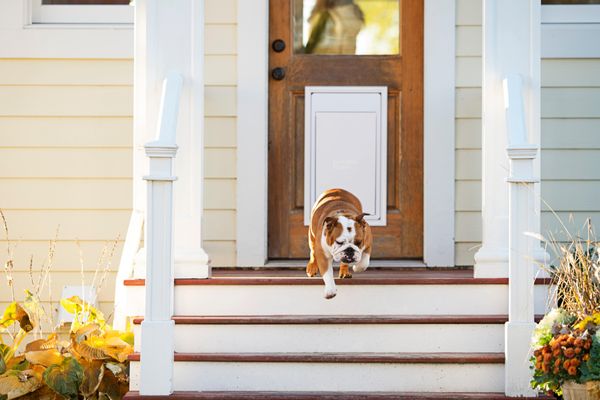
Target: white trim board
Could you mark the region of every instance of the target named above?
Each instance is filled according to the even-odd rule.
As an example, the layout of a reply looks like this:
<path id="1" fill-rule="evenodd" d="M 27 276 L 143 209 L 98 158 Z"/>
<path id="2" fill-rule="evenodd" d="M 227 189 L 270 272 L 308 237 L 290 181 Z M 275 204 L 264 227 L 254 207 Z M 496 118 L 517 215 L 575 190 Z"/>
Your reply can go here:
<path id="1" fill-rule="evenodd" d="M 238 1 L 238 43 L 237 160 L 237 266 L 264 266 L 267 260 L 267 186 L 268 100 L 268 0 Z M 425 0 L 424 137 L 424 262 L 429 266 L 454 266 L 454 124 L 455 6 L 455 0 Z"/>
<path id="2" fill-rule="evenodd" d="M 0 2 L 0 58 L 128 58 L 133 58 L 133 24 L 32 24 L 32 0 L 12 0 Z"/>

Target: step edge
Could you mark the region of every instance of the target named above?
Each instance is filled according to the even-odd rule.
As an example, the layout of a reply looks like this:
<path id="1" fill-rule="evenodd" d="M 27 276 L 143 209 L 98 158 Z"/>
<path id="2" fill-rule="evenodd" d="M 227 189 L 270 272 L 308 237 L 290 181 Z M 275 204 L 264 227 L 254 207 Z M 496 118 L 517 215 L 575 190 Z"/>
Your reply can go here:
<path id="1" fill-rule="evenodd" d="M 174 357 L 175 361 L 186 362 L 242 362 L 287 363 L 360 363 L 371 364 L 375 363 L 400 364 L 505 364 L 505 353 L 455 353 L 451 352 L 443 353 L 182 353 L 175 352 Z M 140 353 L 134 353 L 129 356 L 129 361 L 140 361 Z"/>
<path id="2" fill-rule="evenodd" d="M 381 286 L 404 285 L 508 285 L 508 278 L 363 278 L 361 279 L 336 279 L 336 284 L 344 286 L 361 286 L 376 285 Z M 284 286 L 295 285 L 306 286 L 323 285 L 322 279 L 294 278 L 211 278 L 207 279 L 195 278 L 193 279 L 175 279 L 174 286 L 268 286 Z M 124 279 L 123 285 L 132 287 L 141 286 L 145 286 L 145 279 L 141 278 L 137 279 Z M 534 285 L 547 285 L 551 284 L 551 279 L 547 278 L 537 278 Z"/>
<path id="3" fill-rule="evenodd" d="M 140 395 L 138 391 L 129 391 L 123 399 L 161 399 L 159 398 L 189 399 L 200 398 L 217 400 L 242 399 L 292 399 L 302 400 L 319 398 L 320 399 L 346 399 L 350 400 L 357 399 L 372 400 L 381 399 L 452 399 L 463 400 L 474 399 L 499 400 L 512 399 L 503 393 L 497 392 L 348 392 L 314 391 L 299 392 L 289 391 L 208 391 L 201 392 L 187 391 L 176 391 L 172 394 L 168 396 L 146 396 Z M 553 397 L 542 395 L 537 397 L 521 397 L 522 400 L 549 400 Z"/>
<path id="4" fill-rule="evenodd" d="M 389 324 L 402 325 L 427 325 L 431 324 L 442 325 L 451 325 L 455 324 L 466 325 L 494 325 L 508 323 L 508 315 L 496 315 L 492 314 L 486 315 L 467 314 L 465 315 L 366 315 L 351 316 L 303 315 L 246 315 L 224 316 L 192 316 L 179 315 L 172 318 L 176 325 L 385 325 Z M 138 316 L 132 319 L 133 325 L 139 325 L 145 318 Z M 537 323 L 544 315 L 535 315 L 534 319 Z"/>

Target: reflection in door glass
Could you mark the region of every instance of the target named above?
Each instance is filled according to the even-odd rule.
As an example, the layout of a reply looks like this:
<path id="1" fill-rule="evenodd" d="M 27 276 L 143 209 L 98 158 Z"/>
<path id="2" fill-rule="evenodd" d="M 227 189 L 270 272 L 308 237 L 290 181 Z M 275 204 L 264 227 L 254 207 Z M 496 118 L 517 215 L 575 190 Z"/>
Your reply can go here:
<path id="1" fill-rule="evenodd" d="M 376 55 L 391 55 L 400 53 L 400 4 L 400 0 L 294 0 L 293 18 L 294 28 L 294 48 L 296 53 L 317 54 Z"/>

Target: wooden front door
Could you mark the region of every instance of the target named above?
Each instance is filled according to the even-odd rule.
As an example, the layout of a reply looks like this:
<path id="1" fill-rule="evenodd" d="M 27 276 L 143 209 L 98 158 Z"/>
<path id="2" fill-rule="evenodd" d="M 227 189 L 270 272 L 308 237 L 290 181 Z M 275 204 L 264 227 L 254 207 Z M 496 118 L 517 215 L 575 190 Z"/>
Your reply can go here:
<path id="1" fill-rule="evenodd" d="M 373 228 L 374 242 L 373 259 L 421 259 L 423 251 L 423 0 L 312 0 L 270 0 L 269 87 L 269 191 L 268 252 L 271 259 L 308 258 L 307 231 L 303 218 L 304 203 L 304 86 L 388 86 L 387 186 L 387 226 Z M 361 38 L 355 32 L 365 29 L 381 10 L 376 7 L 396 7 L 391 19 L 396 18 L 397 41 L 391 49 L 372 49 L 360 50 Z M 350 20 L 342 29 L 334 24 L 341 16 Z M 359 50 L 367 54 L 355 55 Z M 391 18 L 384 13 L 380 18 Z M 342 31 L 340 37 L 334 36 Z"/>

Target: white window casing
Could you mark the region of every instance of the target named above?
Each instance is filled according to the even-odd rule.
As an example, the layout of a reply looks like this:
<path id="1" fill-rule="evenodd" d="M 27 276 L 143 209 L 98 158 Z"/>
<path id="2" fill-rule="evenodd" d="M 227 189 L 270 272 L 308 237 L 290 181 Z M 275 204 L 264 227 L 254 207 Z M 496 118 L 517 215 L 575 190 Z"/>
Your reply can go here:
<path id="1" fill-rule="evenodd" d="M 34 23 L 33 2 L 38 0 L 11 0 L 0 3 L 0 58 L 133 58 L 133 23 Z M 132 7 L 124 6 L 97 6 L 101 7 L 123 7 L 133 16 Z M 51 7 L 80 7 L 78 6 L 47 6 Z"/>
<path id="2" fill-rule="evenodd" d="M 32 24 L 132 24 L 134 17 L 134 7 L 125 5 L 43 5 L 41 0 L 31 0 L 31 20 Z"/>

